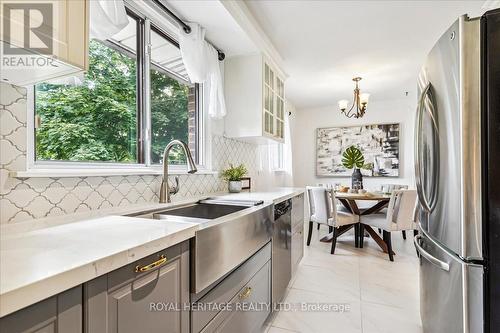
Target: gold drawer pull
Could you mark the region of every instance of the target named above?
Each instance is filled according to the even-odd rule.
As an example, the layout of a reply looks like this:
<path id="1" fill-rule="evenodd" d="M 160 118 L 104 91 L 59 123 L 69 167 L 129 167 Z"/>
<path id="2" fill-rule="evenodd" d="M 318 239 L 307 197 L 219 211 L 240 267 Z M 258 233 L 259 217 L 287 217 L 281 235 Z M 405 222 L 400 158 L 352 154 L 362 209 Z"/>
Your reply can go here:
<path id="1" fill-rule="evenodd" d="M 247 298 L 251 295 L 252 289 L 251 287 L 246 287 L 244 291 L 239 295 L 239 299 L 242 300 Z"/>
<path id="2" fill-rule="evenodd" d="M 158 267 L 166 263 L 167 261 L 167 259 L 165 255 L 161 255 L 159 259 L 150 264 L 143 266 L 139 266 L 138 264 L 135 268 L 135 272 L 146 272 L 153 269 Z"/>

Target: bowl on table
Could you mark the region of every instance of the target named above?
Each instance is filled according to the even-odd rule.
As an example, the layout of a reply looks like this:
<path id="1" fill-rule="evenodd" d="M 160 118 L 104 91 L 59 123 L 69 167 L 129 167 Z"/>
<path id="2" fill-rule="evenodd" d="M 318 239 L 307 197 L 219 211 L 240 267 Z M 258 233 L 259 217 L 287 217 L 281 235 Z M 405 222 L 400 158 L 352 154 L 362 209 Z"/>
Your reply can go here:
<path id="1" fill-rule="evenodd" d="M 338 192 L 343 193 L 347 193 L 349 191 L 349 187 L 343 186 L 341 186 L 338 191 Z"/>

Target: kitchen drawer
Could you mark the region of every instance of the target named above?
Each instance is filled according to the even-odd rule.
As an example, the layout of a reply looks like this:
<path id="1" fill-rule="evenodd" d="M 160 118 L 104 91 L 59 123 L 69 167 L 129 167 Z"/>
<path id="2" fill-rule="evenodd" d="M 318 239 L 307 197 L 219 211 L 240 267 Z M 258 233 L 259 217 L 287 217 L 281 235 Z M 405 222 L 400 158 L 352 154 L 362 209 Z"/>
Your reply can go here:
<path id="1" fill-rule="evenodd" d="M 121 284 L 123 284 L 135 279 L 142 274 L 135 272 L 135 267 L 147 265 L 159 259 L 163 254 L 167 259 L 167 261 L 170 261 L 181 255 L 182 250 L 182 246 L 188 247 L 188 243 L 187 242 L 178 244 L 138 260 L 132 263 L 110 272 L 107 276 L 109 286 L 118 286 Z"/>
<path id="2" fill-rule="evenodd" d="M 226 303 L 233 299 L 252 278 L 271 258 L 271 243 L 269 243 L 260 250 L 238 268 L 230 274 L 204 296 L 194 303 L 191 315 L 191 322 L 192 332 L 199 332 L 220 312 L 215 309 L 211 311 L 202 308 L 203 304 L 221 304 Z"/>
<path id="3" fill-rule="evenodd" d="M 204 333 L 218 332 L 223 333 L 246 332 L 244 333 L 259 332 L 271 310 L 270 306 L 271 304 L 271 265 L 269 260 L 243 288 L 238 291 L 237 295 L 232 298 L 228 305 L 228 311 L 222 311 L 201 331 Z"/>
<path id="4" fill-rule="evenodd" d="M 304 194 L 300 194 L 292 198 L 292 212 L 291 217 L 292 229 L 294 229 L 299 225 L 303 225 L 304 219 Z"/>
<path id="5" fill-rule="evenodd" d="M 0 332 L 11 333 L 66 333 L 64 332 L 78 333 L 82 332 L 82 287 L 78 286 L 13 313 L 0 319 Z"/>
<path id="6" fill-rule="evenodd" d="M 292 273 L 292 277 L 296 271 L 298 265 L 303 256 L 304 248 L 304 233 L 303 229 L 302 229 L 298 231 L 294 233 L 293 232 L 291 243 L 292 241 L 291 250 L 291 257 Z"/>
<path id="7" fill-rule="evenodd" d="M 167 332 L 189 333 L 189 310 L 183 307 L 189 302 L 189 245 L 187 241 L 164 250 L 90 281 L 84 285 L 85 311 L 85 333 L 108 333 L 165 332 L 165 328 L 168 327 Z M 134 272 L 137 265 L 143 267 L 161 259 L 164 255 L 168 261 L 158 266 L 141 273 Z"/>

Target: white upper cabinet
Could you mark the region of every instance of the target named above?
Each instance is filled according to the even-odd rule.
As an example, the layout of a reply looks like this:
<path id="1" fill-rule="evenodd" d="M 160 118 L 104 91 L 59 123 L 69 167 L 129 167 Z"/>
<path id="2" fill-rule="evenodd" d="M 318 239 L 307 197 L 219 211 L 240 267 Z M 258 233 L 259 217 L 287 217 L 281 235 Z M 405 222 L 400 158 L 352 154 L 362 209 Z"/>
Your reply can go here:
<path id="1" fill-rule="evenodd" d="M 42 0 L 25 1 L 19 0 L 10 0 L 2 5 L 0 16 L 4 27 L 8 25 L 9 29 L 2 29 L 0 37 L 2 49 L 2 70 L 0 76 L 1 81 L 21 86 L 78 73 L 88 69 L 89 17 L 89 0 Z"/>
<path id="2" fill-rule="evenodd" d="M 227 111 L 226 120 L 226 134 L 231 137 L 239 138 L 258 143 L 266 143 L 272 140 L 284 142 L 285 96 L 285 92 L 283 75 L 267 61 L 264 56 L 257 54 L 256 55 L 232 57 L 225 61 L 225 94 Z"/>

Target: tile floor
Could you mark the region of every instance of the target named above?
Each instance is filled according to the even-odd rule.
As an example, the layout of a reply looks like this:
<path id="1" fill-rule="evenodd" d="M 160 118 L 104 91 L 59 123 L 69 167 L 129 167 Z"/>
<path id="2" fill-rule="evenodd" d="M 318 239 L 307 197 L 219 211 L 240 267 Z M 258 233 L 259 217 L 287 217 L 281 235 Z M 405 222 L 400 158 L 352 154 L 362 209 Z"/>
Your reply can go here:
<path id="1" fill-rule="evenodd" d="M 402 239 L 401 233 L 393 233 L 393 247 L 396 254 L 394 262 L 390 262 L 387 255 L 382 252 L 371 238 L 365 238 L 364 249 L 355 249 L 354 244 L 354 235 L 344 234 L 338 241 L 335 255 L 330 255 L 330 243 L 322 243 L 317 240 L 328 232 L 325 226 L 319 231 L 315 230 L 309 247 L 305 246 L 304 256 L 296 273 L 292 278 L 285 302 L 297 307 L 304 303 L 341 303 L 349 306 L 349 311 L 342 312 L 282 311 L 275 314 L 267 328 L 268 333 L 304 332 L 355 333 L 361 332 L 366 333 L 404 333 L 422 332 L 419 313 L 418 261 L 410 234 L 406 241 Z"/>

